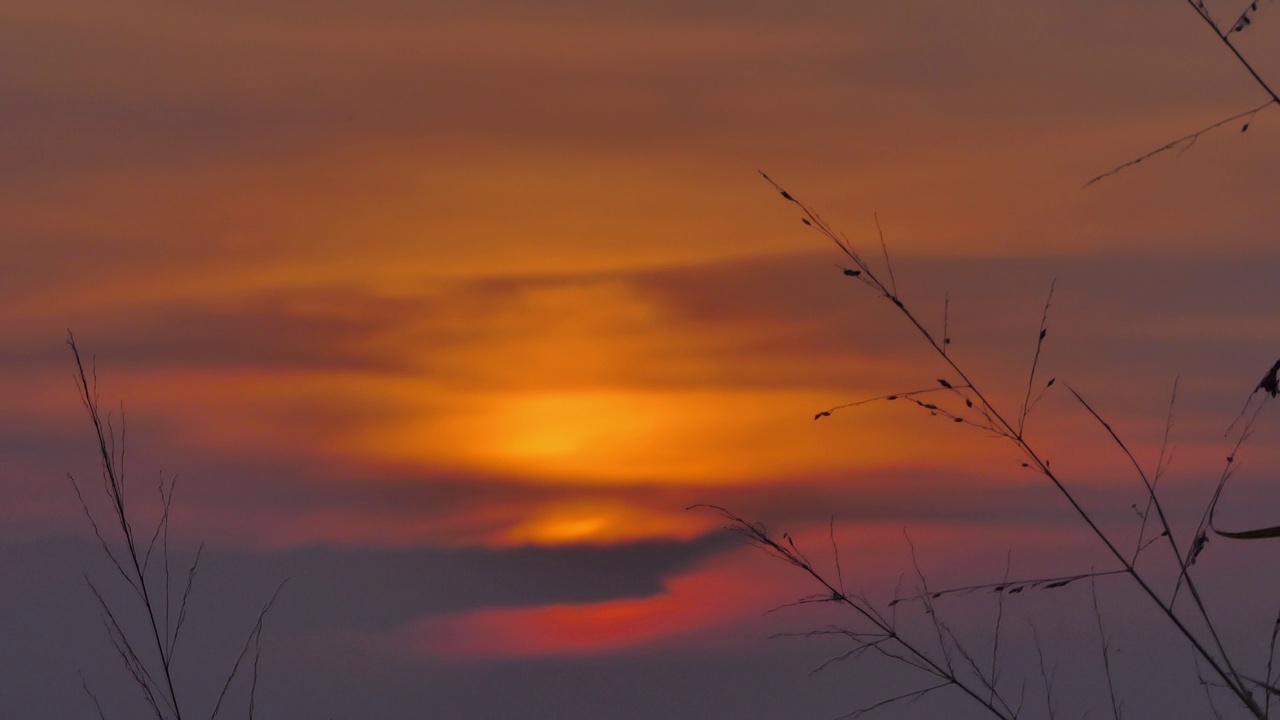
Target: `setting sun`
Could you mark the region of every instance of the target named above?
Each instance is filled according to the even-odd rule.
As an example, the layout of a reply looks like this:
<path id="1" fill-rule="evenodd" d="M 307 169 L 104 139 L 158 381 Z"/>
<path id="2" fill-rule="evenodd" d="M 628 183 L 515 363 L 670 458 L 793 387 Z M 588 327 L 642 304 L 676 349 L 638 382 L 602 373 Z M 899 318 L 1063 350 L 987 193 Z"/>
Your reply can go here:
<path id="1" fill-rule="evenodd" d="M 514 526 L 504 534 L 502 540 L 515 544 L 530 543 L 544 545 L 575 543 L 619 543 L 658 538 L 689 540 L 703 534 L 719 525 L 718 519 L 705 513 L 691 513 L 677 507 L 664 512 L 624 502 L 605 500 L 558 501 L 545 507 L 532 509 L 528 519 Z"/>

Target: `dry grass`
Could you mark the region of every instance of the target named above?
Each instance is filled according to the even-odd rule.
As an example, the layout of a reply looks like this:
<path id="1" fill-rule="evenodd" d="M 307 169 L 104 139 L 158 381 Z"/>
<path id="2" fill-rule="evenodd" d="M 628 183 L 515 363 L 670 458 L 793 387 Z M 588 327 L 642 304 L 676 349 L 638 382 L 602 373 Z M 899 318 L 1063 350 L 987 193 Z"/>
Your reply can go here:
<path id="1" fill-rule="evenodd" d="M 85 574 L 86 583 L 95 599 L 107 634 L 127 673 L 157 720 L 180 720 L 197 715 L 175 681 L 175 672 L 204 544 L 176 576 L 170 552 L 169 529 L 177 476 L 165 481 L 162 475 L 157 487 L 160 511 L 149 533 L 141 535 L 134 529 L 139 520 L 126 478 L 125 421 L 121 411 L 118 430 L 112 416 L 101 411 L 97 391 L 97 377 L 92 361 L 87 368 L 70 331 L 67 341 L 75 360 L 80 398 L 94 429 L 101 469 L 102 493 L 108 507 L 103 520 L 93 511 L 80 482 L 68 475 L 82 510 L 114 572 L 125 587 L 131 602 L 111 602 L 100 584 Z M 284 586 L 283 581 L 260 611 L 208 717 L 216 719 L 234 681 L 242 675 L 242 666 L 249 660 L 248 719 L 254 716 L 264 619 Z M 110 717 L 81 672 L 83 688 L 101 720 Z"/>
<path id="2" fill-rule="evenodd" d="M 1067 384 L 1037 376 L 1047 334 L 1054 287 L 1049 288 L 1021 401 L 1016 407 L 999 406 L 950 352 L 949 304 L 944 300 L 942 333 L 932 330 L 899 291 L 883 233 L 878 238 L 881 259 L 874 265 L 810 206 L 762 173 L 782 198 L 799 209 L 802 222 L 836 247 L 848 262 L 842 274 L 891 306 L 916 332 L 947 369 L 934 386 L 864 399 L 817 412 L 815 421 L 865 404 L 904 400 L 927 413 L 1000 439 L 1065 502 L 1084 531 L 1102 546 L 1111 566 L 1082 573 L 1011 580 L 941 589 L 931 588 L 912 553 L 916 587 L 879 607 L 863 593 L 846 591 L 837 555 L 835 577 L 817 567 L 785 533 L 777 537 L 762 524 L 744 519 L 721 507 L 713 506 L 745 540 L 806 573 L 820 590 L 799 602 L 835 604 L 852 612 L 856 623 L 807 633 L 813 636 L 838 635 L 854 646 L 827 664 L 871 656 L 923 673 L 928 679 L 920 688 L 872 702 L 845 716 L 851 717 L 946 690 L 956 690 L 991 715 L 1011 720 L 1026 715 L 1026 678 L 1020 684 L 1007 677 L 1002 666 L 1002 635 L 1006 630 L 1005 598 L 1028 591 L 1049 591 L 1090 579 L 1108 715 L 1120 720 L 1124 709 L 1114 674 L 1116 658 L 1097 593 L 1098 578 L 1123 576 L 1136 589 L 1148 611 L 1163 619 L 1168 636 L 1189 649 L 1213 714 L 1220 717 L 1225 707 L 1261 720 L 1268 718 L 1273 697 L 1278 695 L 1274 658 L 1280 630 L 1280 615 L 1268 632 L 1252 633 L 1262 647 L 1228 648 L 1193 569 L 1212 535 L 1244 541 L 1280 537 L 1280 526 L 1247 530 L 1220 530 L 1214 519 L 1220 497 L 1237 467 L 1237 456 L 1252 432 L 1261 410 L 1280 393 L 1279 360 L 1252 389 L 1242 411 L 1226 432 L 1231 439 L 1218 480 L 1194 530 L 1180 533 L 1173 527 L 1158 489 L 1169 464 L 1168 439 L 1177 387 L 1175 383 L 1159 457 L 1153 469 L 1144 468 L 1120 434 L 1083 394 Z M 1027 435 L 1027 419 L 1041 397 L 1050 390 L 1063 391 L 1087 414 L 1131 467 L 1145 500 L 1134 507 L 1141 521 L 1136 543 L 1129 547 L 1114 530 L 1109 530 L 1078 500 L 1071 481 L 1052 468 L 1039 442 Z M 1259 112 L 1280 101 L 1272 89 L 1234 45 L 1233 36 L 1253 26 L 1256 2 L 1228 24 L 1216 23 L 1202 1 L 1187 2 L 1268 96 L 1264 103 L 1171 142 L 1094 178 L 1089 185 L 1164 152 L 1187 150 L 1203 133 L 1243 120 L 1242 132 Z M 988 660 L 981 657 L 944 620 L 937 603 L 986 589 L 998 600 Z M 1030 670 L 1039 674 L 1047 717 L 1057 717 L 1056 666 L 1049 668 L 1038 630 L 1030 628 L 1039 662 Z M 905 603 L 920 610 L 925 627 L 922 632 L 907 632 L 896 612 Z M 1139 561 L 1154 553 L 1165 553 L 1165 566 Z M 1260 673 L 1242 669 L 1256 665 L 1265 650 L 1267 658 Z"/>
<path id="3" fill-rule="evenodd" d="M 1173 398 L 1159 459 L 1152 470 L 1145 469 L 1116 430 L 1079 390 L 1055 379 L 1041 380 L 1037 375 L 1049 328 L 1052 286 L 1043 309 L 1024 390 L 1016 409 L 1001 408 L 949 350 L 949 337 L 932 332 L 898 291 L 882 247 L 884 271 L 872 265 L 813 209 L 765 176 L 786 200 L 801 209 L 803 222 L 837 246 L 851 264 L 842 273 L 884 300 L 913 327 L 949 371 L 934 387 L 883 395 L 829 408 L 814 415 L 815 421 L 866 404 L 904 400 L 926 414 L 983 431 L 1007 443 L 1021 459 L 1021 463 L 1052 486 L 1084 528 L 1105 550 L 1113 567 L 1066 575 L 1052 575 L 939 589 L 930 587 L 912 552 L 916 584 L 913 592 L 897 595 L 882 608 L 860 593 L 846 591 L 837 554 L 834 577 L 819 569 L 786 533 L 776 537 L 763 524 L 746 520 L 721 507 L 713 506 L 745 540 L 806 573 L 821 589 L 799 603 L 834 603 L 853 611 L 859 622 L 855 627 L 828 628 L 810 635 L 840 635 L 851 641 L 854 648 L 830 661 L 839 662 L 873 654 L 929 675 L 932 681 L 918 690 L 877 701 L 848 715 L 854 717 L 892 703 L 910 701 L 952 687 L 996 717 L 1012 719 L 1023 715 L 1025 683 L 1017 698 L 1009 696 L 1010 683 L 1002 682 L 1001 651 L 1005 597 L 1032 591 L 1051 591 L 1085 580 L 1124 575 L 1141 593 L 1149 609 L 1165 619 L 1170 633 L 1191 649 L 1207 677 L 1206 685 L 1222 689 L 1251 716 L 1266 719 L 1276 679 L 1269 659 L 1264 681 L 1241 670 L 1240 652 L 1229 652 L 1192 569 L 1211 535 L 1245 539 L 1275 536 L 1271 528 L 1239 532 L 1217 530 L 1214 520 L 1217 503 L 1235 468 L 1239 451 L 1251 433 L 1259 413 L 1272 398 L 1266 377 L 1254 388 L 1240 420 L 1233 424 L 1235 438 L 1201 520 L 1189 537 L 1175 531 L 1157 488 L 1169 462 L 1168 444 Z M 1078 499 L 1069 480 L 1058 473 L 1027 430 L 1027 420 L 1045 391 L 1065 391 L 1125 458 L 1142 489 L 1146 507 L 1136 508 L 1141 524 L 1134 547 L 1126 547 L 1114 530 L 1108 530 Z M 982 660 L 944 620 L 937 601 L 981 590 L 991 591 L 998 603 L 989 660 Z M 1094 588 L 1094 603 L 1110 714 L 1118 720 L 1123 713 L 1113 677 L 1113 655 Z M 923 638 L 903 630 L 895 613 L 903 602 L 919 606 L 930 630 Z M 1163 546 L 1177 576 L 1164 578 L 1158 565 L 1139 561 Z M 1042 658 L 1040 668 L 1047 694 L 1052 695 L 1051 681 Z M 1052 717 L 1052 697 L 1046 699 Z"/>

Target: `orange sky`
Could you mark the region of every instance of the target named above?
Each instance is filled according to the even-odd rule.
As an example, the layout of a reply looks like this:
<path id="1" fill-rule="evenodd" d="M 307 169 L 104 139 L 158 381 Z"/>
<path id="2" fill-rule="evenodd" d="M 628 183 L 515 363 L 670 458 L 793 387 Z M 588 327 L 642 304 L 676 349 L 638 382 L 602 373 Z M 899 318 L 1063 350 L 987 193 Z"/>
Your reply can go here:
<path id="1" fill-rule="evenodd" d="M 853 533 L 866 522 L 895 538 L 903 525 L 1057 526 L 1065 517 L 1002 443 L 895 404 L 866 405 L 814 423 L 814 412 L 861 398 L 933 386 L 947 372 L 889 306 L 839 274 L 840 256 L 755 174 L 763 169 L 824 214 L 870 257 L 878 257 L 875 217 L 881 219 L 903 295 L 938 330 L 946 292 L 955 352 L 1003 403 L 1018 404 L 1048 282 L 1058 281 L 1042 374 L 1074 383 L 1126 431 L 1145 462 L 1154 462 L 1173 376 L 1181 375 L 1178 482 L 1218 471 L 1220 433 L 1275 352 L 1274 158 L 1280 149 L 1280 111 L 1264 110 L 1243 134 L 1234 125 L 1083 191 L 1084 181 L 1165 141 L 1262 102 L 1259 91 L 1186 8 L 1155 3 L 740 3 L 457 3 L 231 2 L 212 7 L 56 0 L 0 9 L 0 328 L 7 339 L 0 358 L 8 452 L 0 455 L 1 519 L 35 538 L 84 530 L 61 474 L 93 477 L 92 447 L 68 375 L 65 328 L 97 359 L 104 407 L 124 399 L 136 478 L 181 474 L 179 533 L 252 553 L 321 546 L 514 552 L 523 548 L 625 548 L 645 542 L 691 543 L 715 534 L 721 522 L 686 505 L 716 502 L 818 539 L 833 515 Z M 393 644 L 444 659 L 578 655 L 699 636 L 754 617 L 777 594 L 736 551 L 716 550 L 662 575 L 646 593 L 423 611 L 398 625 Z M 1088 491 L 1126 507 L 1136 486 L 1089 420 L 1052 392 L 1031 419 L 1052 454 Z M 1280 77 L 1275 27 L 1240 40 L 1260 69 Z M 732 588 L 732 604 L 704 599 Z"/>

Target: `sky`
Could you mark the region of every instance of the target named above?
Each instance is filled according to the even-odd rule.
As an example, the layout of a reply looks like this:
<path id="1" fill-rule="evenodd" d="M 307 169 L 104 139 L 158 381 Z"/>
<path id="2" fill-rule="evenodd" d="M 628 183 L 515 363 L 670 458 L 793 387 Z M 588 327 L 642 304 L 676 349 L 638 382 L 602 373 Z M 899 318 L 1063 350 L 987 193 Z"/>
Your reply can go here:
<path id="1" fill-rule="evenodd" d="M 137 528 L 155 526 L 157 483 L 177 477 L 169 535 L 176 568 L 204 544 L 177 670 L 180 691 L 205 715 L 264 602 L 288 578 L 265 623 L 257 712 L 274 717 L 830 718 L 919 686 L 920 679 L 886 662 L 855 661 L 811 672 L 847 649 L 836 638 L 775 638 L 849 620 L 830 606 L 779 607 L 818 590 L 803 575 L 741 542 L 703 502 L 767 524 L 881 604 L 915 582 L 911 549 L 933 588 L 1085 572 L 1108 561 L 1060 496 L 1005 442 L 899 403 L 868 403 L 813 422 L 815 412 L 862 399 L 935 386 L 950 371 L 892 306 L 840 272 L 843 256 L 758 174 L 761 170 L 816 210 L 880 269 L 882 232 L 899 294 L 933 333 L 946 321 L 951 353 L 1001 407 L 1021 404 L 1049 288 L 1054 287 L 1037 382 L 1058 378 L 1029 417 L 1028 433 L 1108 528 L 1133 535 L 1142 491 L 1123 455 L 1063 387 L 1074 387 L 1110 422 L 1146 467 L 1155 467 L 1177 378 L 1166 489 L 1174 520 L 1194 525 L 1232 447 L 1223 433 L 1278 352 L 1276 155 L 1280 153 L 1280 110 L 1271 107 L 1086 187 L 1089 178 L 1268 99 L 1189 6 L 1174 2 L 865 3 L 756 0 L 229 2 L 200 6 L 146 1 L 8 0 L 0 8 L 0 565 L 0 717 L 94 717 L 88 686 L 114 717 L 138 716 L 140 699 L 102 629 L 86 575 L 124 608 L 132 601 L 97 544 L 66 475 L 81 481 L 91 510 L 106 518 L 92 427 L 77 397 L 67 331 L 95 365 L 101 406 L 126 433 L 127 480 Z M 1131 649 L 1121 689 L 1138 713 L 1208 707 L 1192 663 L 1122 581 L 1098 581 L 1117 647 Z M 1008 601 L 1010 666 L 1027 659 L 1026 627 L 1037 625 L 1062 672 L 1060 703 L 1104 701 L 1091 592 L 1081 583 Z M 1212 542 L 1197 571 L 1227 588 L 1210 604 L 1257 666 L 1280 585 L 1263 573 L 1274 547 Z M 1280 430 L 1262 416 L 1222 503 L 1223 522 L 1240 528 L 1280 523 L 1270 472 L 1280 460 Z M 1280 83 L 1280 10 L 1260 2 L 1253 25 L 1232 37 L 1262 75 Z M 947 610 L 961 636 L 990 653 L 991 599 L 959 598 Z M 944 690 L 883 717 L 968 717 L 962 696 Z M 1220 0 L 1208 12 L 1233 18 L 1240 8 Z"/>

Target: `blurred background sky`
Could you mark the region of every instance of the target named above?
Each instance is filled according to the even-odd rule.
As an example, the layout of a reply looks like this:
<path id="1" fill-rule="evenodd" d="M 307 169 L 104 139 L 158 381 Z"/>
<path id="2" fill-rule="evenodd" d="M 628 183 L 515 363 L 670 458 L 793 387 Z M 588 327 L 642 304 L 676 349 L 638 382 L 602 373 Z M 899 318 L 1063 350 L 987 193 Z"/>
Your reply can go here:
<path id="1" fill-rule="evenodd" d="M 811 591 L 802 578 L 722 533 L 720 517 L 685 506 L 713 502 L 789 533 L 828 561 L 833 522 L 846 577 L 883 600 L 911 565 L 903 529 L 940 585 L 999 580 L 1010 549 L 1014 574 L 1075 573 L 1105 561 L 1061 502 L 1006 444 L 892 404 L 864 406 L 813 423 L 814 412 L 855 399 L 933 385 L 944 370 L 906 323 L 834 267 L 840 258 L 756 173 L 764 169 L 875 258 L 879 215 L 902 296 L 939 329 L 947 295 L 953 351 L 1002 403 L 1020 403 L 1048 283 L 1057 282 L 1041 373 L 1071 382 L 1123 433 L 1144 463 L 1155 463 L 1174 377 L 1180 377 L 1168 490 L 1180 518 L 1194 518 L 1229 449 L 1221 435 L 1277 352 L 1280 111 L 1263 110 L 1243 134 L 1235 123 L 1083 190 L 1086 180 L 1173 139 L 1266 100 L 1190 7 L 1168 2 L 863 3 L 756 0 L 469 2 L 290 0 L 205 4 L 9 0 L 0 9 L 0 717 L 90 717 L 77 670 L 125 717 L 136 704 L 80 574 L 111 581 L 65 476 L 70 471 L 96 491 L 95 444 L 72 382 L 66 329 L 96 361 L 103 407 L 127 415 L 130 478 L 142 510 L 160 476 L 179 475 L 172 541 L 185 554 L 207 540 L 181 680 L 205 703 L 277 581 L 291 579 L 267 623 L 259 711 L 272 717 L 509 718 L 830 717 L 868 703 L 902 679 L 875 666 L 838 666 L 809 675 L 840 643 L 766 639 L 831 619 L 807 609 L 761 613 Z M 1048 392 L 1029 427 L 1105 521 L 1137 532 L 1129 505 L 1144 499 L 1122 458 L 1068 396 Z M 1280 435 L 1263 423 L 1223 509 L 1239 526 L 1280 523 L 1280 498 L 1268 490 Z M 1274 616 L 1274 584 L 1254 571 L 1270 561 L 1215 542 L 1205 557 L 1243 589 L 1216 600 L 1229 617 Z M 1252 28 L 1234 37 L 1263 74 L 1280 83 L 1280 10 L 1263 3 Z M 1066 629 L 1093 621 L 1087 587 L 1029 599 L 1016 610 Z M 1057 651 L 1088 696 L 1097 662 L 1064 633 Z M 1131 701 L 1137 708 L 1205 701 L 1183 657 L 1192 682 Z M 948 716 L 949 696 L 899 711 L 901 717 Z M 958 624 L 979 629 L 989 604 L 957 604 Z M 1118 615 L 1138 649 L 1148 627 Z"/>

